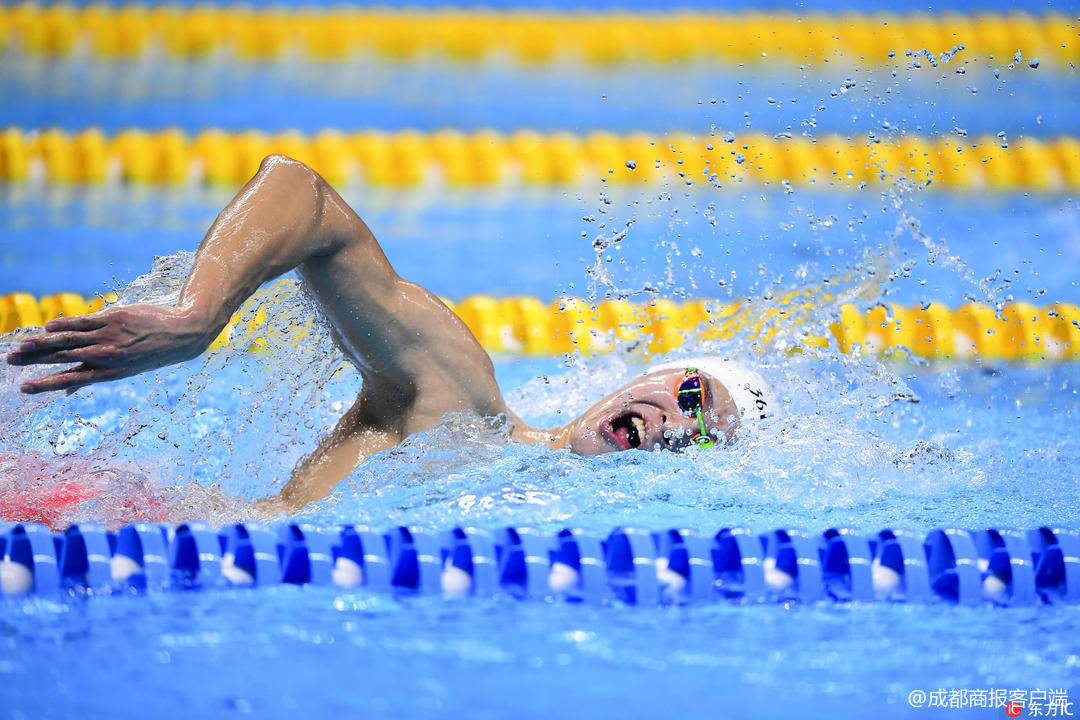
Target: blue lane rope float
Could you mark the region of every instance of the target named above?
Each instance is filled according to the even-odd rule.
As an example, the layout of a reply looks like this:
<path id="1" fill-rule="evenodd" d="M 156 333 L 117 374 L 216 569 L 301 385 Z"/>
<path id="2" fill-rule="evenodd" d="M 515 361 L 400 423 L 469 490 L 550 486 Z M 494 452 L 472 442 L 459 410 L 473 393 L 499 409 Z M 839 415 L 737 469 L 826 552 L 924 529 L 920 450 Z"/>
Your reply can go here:
<path id="1" fill-rule="evenodd" d="M 555 599 L 582 602 L 619 602 L 647 606 L 717 602 L 878 601 L 1013 606 L 1080 603 L 1080 532 L 1049 526 L 1030 530 L 937 528 L 926 535 L 890 528 L 871 535 L 835 527 L 819 533 L 784 528 L 761 534 L 739 527 L 710 533 L 675 528 L 659 532 L 619 526 L 605 536 L 573 527 L 551 534 L 520 526 L 490 530 L 461 526 L 444 531 L 402 525 L 385 532 L 354 525 L 329 528 L 294 523 L 276 526 L 240 522 L 217 530 L 199 522 L 171 526 L 136 522 L 113 532 L 93 523 L 77 523 L 58 533 L 39 523 L 0 524 L 0 596 L 99 594 L 289 585 L 335 586 L 381 593 Z"/>

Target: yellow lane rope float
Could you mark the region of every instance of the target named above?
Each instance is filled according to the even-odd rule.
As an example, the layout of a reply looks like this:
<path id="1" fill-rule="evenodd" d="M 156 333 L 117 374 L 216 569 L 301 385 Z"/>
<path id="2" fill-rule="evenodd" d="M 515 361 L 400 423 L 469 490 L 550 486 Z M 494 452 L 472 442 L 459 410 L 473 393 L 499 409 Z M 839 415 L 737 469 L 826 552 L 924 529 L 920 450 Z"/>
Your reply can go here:
<path id="1" fill-rule="evenodd" d="M 131 129 L 108 135 L 96 128 L 77 131 L 0 129 L 0 182 L 96 183 L 241 185 L 255 173 L 263 156 L 278 152 L 306 162 L 335 185 L 361 181 L 370 185 L 400 188 L 439 183 L 466 188 L 512 183 L 565 185 L 605 178 L 610 183 L 672 182 L 689 185 L 707 183 L 724 187 L 785 184 L 813 188 L 850 188 L 904 177 L 921 186 L 964 191 L 984 190 L 1053 192 L 1080 189 L 1080 140 L 1074 137 L 1020 138 L 903 135 L 880 138 L 835 135 L 775 137 L 752 131 L 711 135 L 591 132 L 587 134 L 543 133 L 525 129 L 505 134 L 486 129 L 466 133 L 450 129 L 433 132 L 363 130 L 352 132 L 330 129 L 315 133 L 205 130 L 191 136 L 177 129 L 154 131 Z"/>
<path id="2" fill-rule="evenodd" d="M 578 351 L 587 354 L 610 350 L 616 341 L 643 341 L 650 352 L 665 352 L 678 346 L 687 338 L 714 339 L 740 332 L 749 321 L 757 330 L 774 337 L 786 323 L 801 324 L 799 297 L 788 298 L 786 304 L 762 314 L 745 314 L 741 303 L 706 300 L 679 302 L 659 298 L 644 304 L 615 300 L 592 303 L 573 297 L 546 302 L 533 297 L 496 298 L 479 294 L 447 305 L 460 316 L 488 351 L 546 355 Z M 1080 361 L 1080 306 L 1064 302 L 1042 307 L 1018 301 L 996 309 L 986 304 L 968 303 L 953 310 L 937 303 L 912 307 L 880 304 L 863 311 L 851 303 L 840 307 L 840 317 L 828 326 L 840 350 L 847 353 L 859 346 L 863 352 L 946 360 Z M 75 293 L 62 293 L 38 299 L 26 292 L 0 296 L 0 331 L 8 332 L 18 327 L 39 326 L 55 316 L 80 314 L 96 310 L 104 304 L 101 297 L 88 300 Z M 252 320 L 233 321 L 211 347 L 219 348 L 238 332 L 249 338 L 252 351 L 265 348 L 268 341 L 258 333 L 264 317 L 257 313 Z M 803 337 L 800 342 L 809 345 L 825 345 L 825 338 Z"/>
<path id="3" fill-rule="evenodd" d="M 877 64 L 893 62 L 888 54 L 926 49 L 937 54 L 963 44 L 965 58 L 989 58 L 1006 65 L 1018 50 L 1053 67 L 1080 60 L 1076 14 L 976 13 L 843 14 L 742 12 L 736 13 L 667 12 L 663 13 L 497 11 L 440 9 L 431 11 L 356 7 L 290 9 L 278 6 L 257 9 L 247 5 L 104 4 L 28 3 L 0 6 L 0 50 L 7 44 L 36 55 L 61 56 L 86 51 L 103 58 L 132 58 L 160 48 L 173 57 L 192 58 L 227 52 L 244 59 L 269 60 L 299 55 L 316 60 L 338 60 L 365 53 L 396 62 L 432 56 L 470 63 L 496 57 L 536 65 L 570 58 L 598 65 L 632 62 L 667 64 L 700 60 L 733 63 L 789 62 L 811 63 L 840 58 Z"/>

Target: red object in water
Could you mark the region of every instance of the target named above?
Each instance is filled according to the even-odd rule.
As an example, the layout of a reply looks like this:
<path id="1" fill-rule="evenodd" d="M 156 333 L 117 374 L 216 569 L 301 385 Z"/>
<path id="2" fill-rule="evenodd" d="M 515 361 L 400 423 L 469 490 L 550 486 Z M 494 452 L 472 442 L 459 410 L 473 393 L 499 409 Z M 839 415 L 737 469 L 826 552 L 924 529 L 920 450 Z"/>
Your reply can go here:
<path id="1" fill-rule="evenodd" d="M 87 519 L 112 527 L 135 521 L 164 521 L 165 505 L 154 497 L 141 479 L 131 482 L 131 475 L 123 470 L 114 469 L 102 470 L 96 468 L 77 466 L 66 460 L 60 464 L 50 463 L 35 455 L 0 455 L 0 463 L 7 472 L 0 473 L 0 520 L 43 523 L 55 530 L 62 530 L 72 522 Z M 100 497 L 100 502 L 89 508 L 79 508 L 82 504 Z"/>
<path id="2" fill-rule="evenodd" d="M 57 523 L 76 506 L 104 492 L 101 488 L 72 481 L 62 481 L 57 483 L 26 488 L 7 494 L 0 506 L 0 513 L 5 519 L 24 522 L 40 522 L 58 530 Z"/>

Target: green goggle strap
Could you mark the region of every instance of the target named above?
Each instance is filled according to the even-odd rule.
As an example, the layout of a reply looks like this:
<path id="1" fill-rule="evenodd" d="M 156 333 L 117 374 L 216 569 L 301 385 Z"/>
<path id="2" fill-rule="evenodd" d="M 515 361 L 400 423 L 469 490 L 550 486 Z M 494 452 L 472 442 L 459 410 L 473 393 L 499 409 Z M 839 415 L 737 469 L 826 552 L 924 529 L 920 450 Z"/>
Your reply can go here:
<path id="1" fill-rule="evenodd" d="M 703 416 L 702 410 L 703 404 L 695 412 L 699 425 L 700 431 L 700 435 L 693 439 L 694 443 L 703 449 L 711 448 L 715 444 L 709 435 Z M 679 393 L 687 392 L 691 392 L 704 395 L 703 385 L 697 389 L 683 390 L 680 388 Z M 697 368 L 687 368 L 686 374 L 697 373 Z M 699 375 L 698 380 L 700 385 L 701 380 Z"/>
<path id="2" fill-rule="evenodd" d="M 701 433 L 698 437 L 694 438 L 694 442 L 703 449 L 711 448 L 715 444 L 709 435 L 705 424 L 702 412 L 699 409 L 696 413 Z"/>

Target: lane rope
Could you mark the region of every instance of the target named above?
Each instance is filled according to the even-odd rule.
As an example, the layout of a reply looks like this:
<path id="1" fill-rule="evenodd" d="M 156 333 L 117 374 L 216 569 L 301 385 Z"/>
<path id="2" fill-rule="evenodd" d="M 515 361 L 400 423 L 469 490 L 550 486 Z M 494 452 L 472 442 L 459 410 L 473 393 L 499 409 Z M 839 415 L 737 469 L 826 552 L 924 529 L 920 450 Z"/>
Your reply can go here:
<path id="1" fill-rule="evenodd" d="M 1080 189 L 1080 139 L 1071 136 L 1018 138 L 938 136 L 855 137 L 836 135 L 776 137 L 753 131 L 707 135 L 592 132 L 582 135 L 561 132 L 545 133 L 524 129 L 509 133 L 484 130 L 465 132 L 449 129 L 432 132 L 327 129 L 316 133 L 204 130 L 192 135 L 177 129 L 150 131 L 135 128 L 109 135 L 94 127 L 71 133 L 57 128 L 34 130 L 11 127 L 0 129 L 0 182 L 63 184 L 202 185 L 239 187 L 255 174 L 264 156 L 281 153 L 305 162 L 336 186 L 362 182 L 371 186 L 399 188 L 437 186 L 476 188 L 505 184 L 568 185 L 597 182 L 704 185 L 730 189 L 788 185 L 823 190 L 848 190 L 894 182 L 899 178 L 924 188 L 962 191 L 1059 192 Z"/>
<path id="2" fill-rule="evenodd" d="M 799 14 L 763 12 L 709 13 L 547 12 L 438 9 L 433 11 L 374 8 L 256 8 L 239 4 L 110 4 L 24 3 L 0 6 L 0 51 L 7 45 L 26 53 L 48 56 L 91 55 L 104 58 L 136 58 L 154 51 L 185 59 L 229 53 L 241 59 L 263 61 L 299 55 L 319 61 L 339 61 L 367 53 L 389 61 L 413 61 L 431 57 L 469 64 L 490 59 L 536 65 L 575 60 L 597 66 L 633 62 L 666 65 L 696 61 L 714 61 L 726 64 L 817 63 L 846 58 L 854 62 L 882 65 L 899 62 L 889 57 L 926 49 L 934 53 L 933 65 L 946 61 L 945 52 L 962 45 L 964 58 L 991 58 L 1006 66 L 1018 50 L 1050 67 L 1066 67 L 1080 59 L 1076 16 L 1063 13 L 885 13 Z"/>
<path id="3" fill-rule="evenodd" d="M 657 532 L 621 526 L 604 535 L 573 527 L 546 533 L 523 527 L 433 529 L 402 525 L 384 532 L 365 526 L 319 527 L 294 523 L 275 527 L 248 522 L 215 529 L 197 522 L 179 525 L 129 524 L 112 533 L 91 523 L 78 523 L 54 534 L 46 525 L 29 522 L 0 527 L 0 595 L 99 594 L 273 586 L 283 584 L 325 586 L 382 593 L 608 602 L 616 601 L 643 606 L 712 603 L 875 601 L 1015 606 L 1080 603 L 1080 536 L 1075 530 L 1046 526 L 1029 531 L 936 529 L 924 535 L 890 528 L 868 536 L 853 530 L 832 528 L 820 533 L 782 529 L 759 534 L 737 526 L 706 533 L 677 528 Z"/>
<path id="4" fill-rule="evenodd" d="M 615 299 L 593 303 L 572 296 L 548 302 L 532 297 L 471 296 L 456 303 L 444 298 L 444 302 L 460 317 L 489 352 L 555 356 L 576 351 L 586 354 L 608 352 L 619 342 L 641 342 L 649 353 L 663 353 L 678 347 L 689 338 L 708 340 L 739 335 L 769 341 L 820 316 L 820 305 L 808 296 L 796 294 L 779 300 L 776 307 L 761 310 L 739 302 L 711 300 L 675 301 L 660 298 L 643 304 Z M 1080 359 L 1080 306 L 1066 302 L 1042 306 L 1016 301 L 997 309 L 987 304 L 968 303 L 952 309 L 938 303 L 906 307 L 895 304 L 878 304 L 867 308 L 845 303 L 827 329 L 841 352 L 877 353 L 900 358 L 909 356 L 946 361 L 998 360 L 1036 362 L 1075 361 Z M 0 296 L 0 332 L 39 326 L 56 316 L 84 314 L 102 308 L 105 298 L 85 298 L 75 293 L 61 293 L 37 298 L 26 292 Z M 275 337 L 263 330 L 264 313 L 251 320 L 234 319 L 211 346 L 211 352 L 240 337 L 252 352 L 264 352 L 270 342 L 293 342 L 297 338 Z M 788 341 L 791 351 L 828 345 L 828 337 L 805 332 Z"/>

